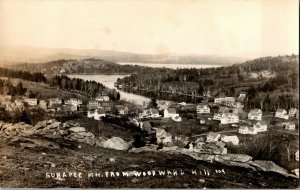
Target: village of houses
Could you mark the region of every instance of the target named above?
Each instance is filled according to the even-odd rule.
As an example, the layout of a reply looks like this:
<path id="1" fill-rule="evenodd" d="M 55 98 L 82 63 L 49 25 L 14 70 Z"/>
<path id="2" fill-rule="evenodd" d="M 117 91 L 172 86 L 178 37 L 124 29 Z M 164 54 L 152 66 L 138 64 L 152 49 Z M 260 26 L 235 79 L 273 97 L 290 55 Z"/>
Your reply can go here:
<path id="1" fill-rule="evenodd" d="M 157 108 L 151 108 L 143 107 L 139 113 L 135 110 L 131 110 L 125 105 L 119 105 L 109 99 L 108 95 L 102 94 L 93 99 L 85 102 L 77 98 L 72 98 L 64 100 L 60 98 L 41 99 L 24 97 L 18 98 L 14 98 L 10 96 L 0 96 L 1 104 L 1 108 L 9 112 L 18 109 L 22 111 L 25 107 L 30 108 L 39 108 L 43 110 L 52 117 L 58 113 L 82 113 L 84 116 L 93 120 L 99 120 L 107 116 L 128 118 L 131 123 L 145 131 L 156 134 L 157 144 L 164 146 L 169 146 L 173 144 L 175 140 L 184 139 L 189 149 L 193 149 L 196 144 L 188 143 L 188 139 L 201 137 L 205 142 L 221 142 L 235 146 L 240 145 L 240 138 L 246 135 L 255 137 L 256 135 L 266 133 L 270 130 L 276 130 L 280 133 L 298 134 L 298 123 L 297 123 L 299 111 L 294 107 L 289 110 L 279 109 L 273 114 L 264 114 L 261 109 L 257 108 L 251 109 L 245 114 L 243 102 L 247 95 L 245 92 L 241 92 L 238 97 L 227 97 L 223 95 L 219 97 L 214 98 L 214 102 L 209 102 L 197 104 L 176 103 L 165 101 L 158 101 Z M 172 126 L 184 127 L 188 119 L 181 115 L 181 110 L 186 108 L 195 113 L 196 117 L 194 125 L 199 128 L 210 124 L 219 126 L 220 131 L 208 131 L 190 136 L 185 136 L 181 134 L 171 134 L 161 125 L 152 126 L 151 121 L 173 122 Z M 299 150 L 294 150 L 294 160 L 299 161 Z M 272 118 L 278 119 L 275 125 L 269 124 Z M 113 108 L 117 109 L 117 113 L 112 113 Z M 211 107 L 218 108 L 215 112 Z M 244 113 L 244 118 L 239 117 Z"/>

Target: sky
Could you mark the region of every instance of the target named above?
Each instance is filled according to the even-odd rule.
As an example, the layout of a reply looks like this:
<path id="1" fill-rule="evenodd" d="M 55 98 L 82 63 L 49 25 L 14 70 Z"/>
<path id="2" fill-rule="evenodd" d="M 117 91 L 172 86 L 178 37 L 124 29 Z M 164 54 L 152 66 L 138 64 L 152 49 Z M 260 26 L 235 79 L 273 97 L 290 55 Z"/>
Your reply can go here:
<path id="1" fill-rule="evenodd" d="M 0 0 L 0 46 L 23 46 L 55 48 L 113 50 L 127 52 L 157 54 L 175 53 L 182 54 L 213 55 L 240 56 L 255 55 L 260 56 L 284 54 L 298 54 L 299 48 L 299 23 L 298 0 L 75 0 L 28 0 L 24 1 L 6 0 Z"/>

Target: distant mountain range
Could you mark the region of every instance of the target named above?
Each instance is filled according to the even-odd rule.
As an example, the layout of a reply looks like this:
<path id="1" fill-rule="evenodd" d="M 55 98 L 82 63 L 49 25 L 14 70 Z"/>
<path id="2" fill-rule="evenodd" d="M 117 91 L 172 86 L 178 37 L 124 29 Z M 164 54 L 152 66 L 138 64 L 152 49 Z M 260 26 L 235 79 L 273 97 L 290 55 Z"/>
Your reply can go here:
<path id="1" fill-rule="evenodd" d="M 241 63 L 247 60 L 246 58 L 229 57 L 221 56 L 210 56 L 190 55 L 186 55 L 168 54 L 164 55 L 144 54 L 137 54 L 133 53 L 123 52 L 104 50 L 91 50 L 85 49 L 81 50 L 77 49 L 66 49 L 44 48 L 17 46 L 19 47 L 0 47 L 0 65 L 3 65 L 19 63 L 41 63 L 63 59 L 68 60 L 73 59 L 101 59 L 113 62 L 132 62 L 145 63 L 180 64 L 194 64 L 213 65 L 217 65 L 224 66 L 231 65 L 237 63 Z"/>

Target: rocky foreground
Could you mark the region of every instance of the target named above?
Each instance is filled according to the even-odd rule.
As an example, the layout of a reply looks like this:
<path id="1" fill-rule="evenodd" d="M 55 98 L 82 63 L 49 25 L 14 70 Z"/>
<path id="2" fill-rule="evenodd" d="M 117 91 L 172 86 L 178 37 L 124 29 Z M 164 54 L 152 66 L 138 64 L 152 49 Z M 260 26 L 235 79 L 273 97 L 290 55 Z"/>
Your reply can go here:
<path id="1" fill-rule="evenodd" d="M 0 187 L 90 187 L 123 188 L 138 187 L 175 188 L 296 188 L 299 181 L 297 177 L 270 161 L 254 160 L 249 155 L 235 154 L 222 154 L 223 144 L 206 143 L 201 149 L 192 150 L 176 147 L 164 147 L 160 149 L 155 145 L 138 148 L 133 148 L 130 143 L 118 137 L 108 138 L 97 138 L 91 133 L 87 131 L 76 122 L 61 123 L 55 120 L 49 120 L 40 122 L 33 126 L 22 123 L 14 124 L 0 122 L 0 134 L 1 138 L 0 151 L 1 162 L 0 167 Z"/>

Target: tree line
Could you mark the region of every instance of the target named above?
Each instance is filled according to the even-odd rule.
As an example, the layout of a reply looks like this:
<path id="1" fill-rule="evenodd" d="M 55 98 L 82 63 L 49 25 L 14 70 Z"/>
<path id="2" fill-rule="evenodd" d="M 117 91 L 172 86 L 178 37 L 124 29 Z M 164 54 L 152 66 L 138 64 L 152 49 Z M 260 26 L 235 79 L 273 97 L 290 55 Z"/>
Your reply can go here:
<path id="1" fill-rule="evenodd" d="M 70 90 L 74 90 L 82 92 L 92 97 L 96 97 L 98 95 L 105 94 L 109 96 L 111 100 L 119 100 L 120 98 L 120 93 L 115 90 L 111 90 L 107 88 L 101 83 L 93 81 L 89 81 L 77 78 L 72 78 L 72 79 L 67 76 L 63 75 L 59 76 L 60 75 L 55 75 L 48 83 L 53 87 L 58 87 L 62 89 Z"/>
<path id="2" fill-rule="evenodd" d="M 45 76 L 41 73 L 35 72 L 37 73 L 32 73 L 25 71 L 18 71 L 10 69 L 2 68 L 0 68 L 0 75 L 1 77 L 16 78 L 27 80 L 35 82 L 47 82 L 47 80 Z"/>
<path id="3" fill-rule="evenodd" d="M 8 80 L 1 80 L 0 78 L 0 94 L 3 95 L 24 95 L 25 91 L 26 93 L 26 88 L 24 88 L 22 82 L 20 82 L 15 86 Z"/>

